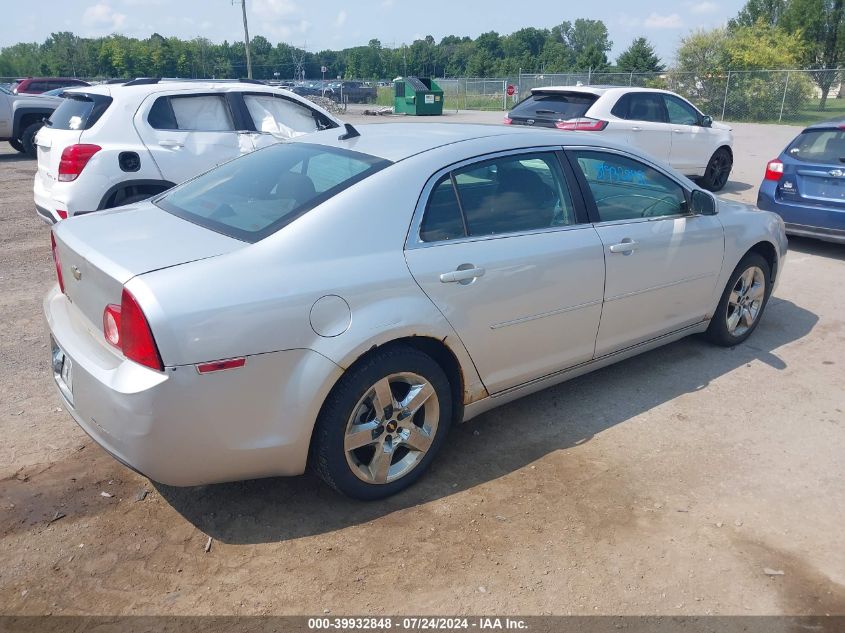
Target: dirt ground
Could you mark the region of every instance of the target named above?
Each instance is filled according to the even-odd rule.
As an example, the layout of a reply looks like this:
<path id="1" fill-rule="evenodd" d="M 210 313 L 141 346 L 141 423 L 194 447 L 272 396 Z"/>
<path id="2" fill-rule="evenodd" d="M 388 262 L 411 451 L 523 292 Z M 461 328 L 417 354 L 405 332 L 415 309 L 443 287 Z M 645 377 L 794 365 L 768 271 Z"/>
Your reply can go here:
<path id="1" fill-rule="evenodd" d="M 52 383 L 41 299 L 54 280 L 47 227 L 34 215 L 31 193 L 34 162 L 20 158 L 2 144 L 0 170 L 0 613 L 11 614 L 570 614 L 845 614 L 845 315 L 845 247 L 794 238 L 782 281 L 761 325 L 746 345 L 722 350 L 693 337 L 507 405 L 454 430 L 430 474 L 409 492 L 384 502 L 363 504 L 340 498 L 310 476 L 181 489 L 154 484 L 117 463 L 88 438 L 61 407 Z M 737 166 L 727 196 L 753 201 L 765 161 L 775 155 L 796 130 L 786 127 L 737 125 Z M 447 120 L 501 120 L 495 115 L 451 115 Z"/>

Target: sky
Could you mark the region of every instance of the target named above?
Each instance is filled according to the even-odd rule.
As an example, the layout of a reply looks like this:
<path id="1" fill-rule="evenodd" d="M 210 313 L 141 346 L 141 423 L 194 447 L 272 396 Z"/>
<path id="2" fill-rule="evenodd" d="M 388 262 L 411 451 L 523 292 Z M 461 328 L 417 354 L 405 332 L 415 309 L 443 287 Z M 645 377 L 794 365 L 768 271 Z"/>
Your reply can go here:
<path id="1" fill-rule="evenodd" d="M 386 46 L 398 46 L 432 34 L 437 41 L 449 34 L 476 36 L 483 32 L 493 30 L 506 34 L 527 26 L 546 28 L 579 18 L 600 19 L 607 25 L 613 45 L 612 60 L 638 36 L 647 36 L 665 62 L 671 62 L 680 39 L 694 29 L 719 26 L 735 15 L 744 3 L 740 0 L 652 0 L 640 6 L 628 0 L 603 0 L 592 5 L 588 2 L 577 3 L 558 0 L 532 0 L 523 13 L 514 9 L 521 4 L 512 0 L 246 0 L 251 36 L 262 35 L 273 43 L 281 41 L 315 52 L 364 45 L 372 38 L 377 38 Z M 200 35 L 216 42 L 243 40 L 240 6 L 231 0 L 40 0 L 38 11 L 32 11 L 30 3 L 17 0 L 4 0 L 3 5 L 4 26 L 0 31 L 0 48 L 22 41 L 43 41 L 54 31 L 70 31 L 83 36 L 100 36 L 114 33 L 143 38 L 155 33 L 189 39 Z"/>

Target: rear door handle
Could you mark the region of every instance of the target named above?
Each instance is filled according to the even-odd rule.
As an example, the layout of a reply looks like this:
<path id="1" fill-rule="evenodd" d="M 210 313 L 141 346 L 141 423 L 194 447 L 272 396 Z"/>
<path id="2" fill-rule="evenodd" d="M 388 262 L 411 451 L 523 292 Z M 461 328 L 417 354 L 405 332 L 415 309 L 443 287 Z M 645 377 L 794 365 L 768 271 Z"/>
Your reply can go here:
<path id="1" fill-rule="evenodd" d="M 160 141 L 159 145 L 163 147 L 178 149 L 184 146 L 184 143 L 174 140 L 165 139 Z"/>
<path id="2" fill-rule="evenodd" d="M 486 272 L 484 268 L 478 267 L 472 267 L 474 268 L 461 269 L 441 274 L 439 279 L 443 283 L 451 283 L 467 281 L 483 276 Z"/>
<path id="3" fill-rule="evenodd" d="M 638 243 L 627 238 L 620 243 L 611 245 L 609 249 L 612 253 L 623 254 L 630 254 L 638 248 Z"/>
<path id="4" fill-rule="evenodd" d="M 637 132 L 642 131 L 642 128 L 638 126 L 635 126 L 631 128 L 631 130 Z"/>

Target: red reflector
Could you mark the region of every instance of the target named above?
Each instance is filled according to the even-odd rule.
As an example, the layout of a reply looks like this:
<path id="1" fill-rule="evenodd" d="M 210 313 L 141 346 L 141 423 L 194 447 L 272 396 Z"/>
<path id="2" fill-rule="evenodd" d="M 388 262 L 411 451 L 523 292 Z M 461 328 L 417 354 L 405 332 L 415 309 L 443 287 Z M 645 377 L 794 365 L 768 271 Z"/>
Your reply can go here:
<path id="1" fill-rule="evenodd" d="M 767 164 L 764 180 L 779 181 L 783 175 L 784 171 L 783 163 L 778 159 L 774 159 Z"/>
<path id="2" fill-rule="evenodd" d="M 608 121 L 599 120 L 583 117 L 584 118 L 579 118 L 556 122 L 555 126 L 557 129 L 569 131 L 601 131 L 608 125 Z"/>
<path id="3" fill-rule="evenodd" d="M 56 212 L 57 214 L 62 220 L 67 219 L 68 215 L 68 211 L 64 210 L 57 209 Z"/>
<path id="4" fill-rule="evenodd" d="M 50 238 L 51 236 L 51 250 L 54 261 L 59 287 L 61 292 L 64 293 L 65 289 L 64 288 L 63 278 L 60 259 L 54 234 L 51 229 Z"/>
<path id="5" fill-rule="evenodd" d="M 106 306 L 103 315 L 103 329 L 106 340 L 112 345 L 121 350 L 120 330 L 121 318 L 121 306 L 114 304 L 110 304 Z"/>
<path id="6" fill-rule="evenodd" d="M 127 358 L 150 368 L 162 371 L 163 365 L 148 322 L 136 299 L 125 287 L 122 292 L 119 327 L 119 338 L 122 351 Z"/>
<path id="7" fill-rule="evenodd" d="M 198 373 L 203 374 L 215 372 L 224 370 L 240 368 L 245 365 L 245 358 L 232 358 L 234 359 L 229 359 L 197 364 L 196 366 Z"/>
<path id="8" fill-rule="evenodd" d="M 58 181 L 63 182 L 69 182 L 76 179 L 93 156 L 102 149 L 100 146 L 91 144 L 77 144 L 66 147 L 63 151 L 61 155 L 58 173 Z"/>
<path id="9" fill-rule="evenodd" d="M 512 119 L 508 117 L 505 117 L 503 121 L 504 124 L 507 125 L 511 125 L 512 123 Z"/>

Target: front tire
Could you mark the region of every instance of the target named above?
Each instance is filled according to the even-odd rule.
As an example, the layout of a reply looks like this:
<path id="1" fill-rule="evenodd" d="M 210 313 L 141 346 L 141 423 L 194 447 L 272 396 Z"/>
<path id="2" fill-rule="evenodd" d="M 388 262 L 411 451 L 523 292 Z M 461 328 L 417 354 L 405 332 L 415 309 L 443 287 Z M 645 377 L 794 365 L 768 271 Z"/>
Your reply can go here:
<path id="1" fill-rule="evenodd" d="M 452 410 L 452 396 L 449 380 L 441 367 L 429 356 L 411 347 L 398 345 L 378 350 L 344 374 L 327 398 L 316 423 L 312 444 L 311 465 L 325 482 L 344 495 L 361 500 L 376 500 L 395 494 L 415 483 L 426 471 L 442 444 L 451 424 Z"/>
<path id="2" fill-rule="evenodd" d="M 740 344 L 746 340 L 756 328 L 760 321 L 772 290 L 771 269 L 768 262 L 758 253 L 748 253 L 735 268 L 725 289 L 707 331 L 707 337 L 714 343 L 721 346 L 730 347 Z"/>
<path id="3" fill-rule="evenodd" d="M 726 147 L 721 147 L 716 150 L 707 165 L 704 176 L 699 179 L 699 182 L 702 187 L 712 192 L 720 191 L 727 184 L 730 173 L 732 169 L 733 159 L 730 151 Z"/>
<path id="4" fill-rule="evenodd" d="M 37 147 L 35 144 L 35 136 L 43 125 L 42 121 L 37 123 L 34 123 L 25 128 L 22 134 L 21 133 L 20 143 L 23 148 L 23 153 L 31 158 L 35 158 L 37 155 Z"/>

